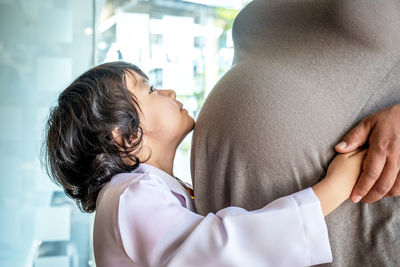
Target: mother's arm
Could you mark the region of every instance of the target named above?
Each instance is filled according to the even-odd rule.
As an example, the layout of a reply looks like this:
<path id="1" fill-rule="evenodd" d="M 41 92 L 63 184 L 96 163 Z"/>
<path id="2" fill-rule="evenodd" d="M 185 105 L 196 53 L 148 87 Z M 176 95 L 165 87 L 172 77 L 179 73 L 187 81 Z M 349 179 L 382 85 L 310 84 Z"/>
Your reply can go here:
<path id="1" fill-rule="evenodd" d="M 379 111 L 365 118 L 344 137 L 342 142 L 336 145 L 335 150 L 340 153 L 346 153 L 354 150 L 368 142 L 369 148 L 363 166 L 362 172 L 359 179 L 352 192 L 351 197 L 354 203 L 361 200 L 366 203 L 372 203 L 386 196 L 400 196 L 400 104 L 396 105 Z"/>

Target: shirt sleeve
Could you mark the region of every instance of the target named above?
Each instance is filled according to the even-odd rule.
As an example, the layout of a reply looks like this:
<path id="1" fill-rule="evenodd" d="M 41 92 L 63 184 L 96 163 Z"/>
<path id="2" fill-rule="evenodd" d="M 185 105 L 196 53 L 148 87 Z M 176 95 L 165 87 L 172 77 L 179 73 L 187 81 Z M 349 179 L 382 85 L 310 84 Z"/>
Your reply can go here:
<path id="1" fill-rule="evenodd" d="M 291 195 L 277 199 L 259 210 L 249 211 L 236 207 L 229 207 L 219 211 L 215 214 L 211 213 L 205 216 L 199 215 L 181 206 L 162 179 L 154 175 L 148 175 L 131 183 L 120 196 L 118 216 L 119 228 L 123 245 L 127 254 L 133 261 L 141 266 L 308 266 L 332 261 L 332 257 L 326 225 L 319 201 L 310 187 Z"/>

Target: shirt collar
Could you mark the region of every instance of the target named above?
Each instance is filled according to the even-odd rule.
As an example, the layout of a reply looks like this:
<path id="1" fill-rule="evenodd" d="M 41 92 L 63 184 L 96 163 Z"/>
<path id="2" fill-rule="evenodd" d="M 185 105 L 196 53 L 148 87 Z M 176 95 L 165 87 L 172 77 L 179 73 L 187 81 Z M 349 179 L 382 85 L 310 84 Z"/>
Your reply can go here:
<path id="1" fill-rule="evenodd" d="M 192 201 L 191 197 L 190 196 L 183 186 L 172 176 L 166 172 L 156 167 L 149 164 L 144 163 L 140 163 L 138 168 L 131 172 L 138 173 L 151 173 L 156 175 L 162 179 L 172 191 L 181 195 L 185 198 L 187 206 L 191 209 L 193 208 Z"/>

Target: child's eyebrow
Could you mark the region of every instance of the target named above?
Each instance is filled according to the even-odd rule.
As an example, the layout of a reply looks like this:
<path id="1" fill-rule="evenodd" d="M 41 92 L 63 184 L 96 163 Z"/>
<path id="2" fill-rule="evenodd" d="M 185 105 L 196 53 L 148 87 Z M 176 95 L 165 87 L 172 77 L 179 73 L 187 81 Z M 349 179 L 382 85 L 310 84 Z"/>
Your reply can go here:
<path id="1" fill-rule="evenodd" d="M 147 78 L 143 77 L 142 78 L 142 82 L 148 85 L 150 84 L 149 80 Z"/>
<path id="2" fill-rule="evenodd" d="M 149 79 L 143 78 L 142 79 L 142 83 L 146 85 L 151 86 L 151 83 Z"/>

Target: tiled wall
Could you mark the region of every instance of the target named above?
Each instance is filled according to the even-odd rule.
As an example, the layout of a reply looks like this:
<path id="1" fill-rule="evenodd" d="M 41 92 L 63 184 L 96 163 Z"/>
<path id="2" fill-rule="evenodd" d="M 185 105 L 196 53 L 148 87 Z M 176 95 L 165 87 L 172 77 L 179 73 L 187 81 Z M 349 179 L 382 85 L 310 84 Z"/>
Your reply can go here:
<path id="1" fill-rule="evenodd" d="M 85 33 L 85 29 L 92 27 L 92 0 L 1 0 L 0 6 L 0 171 L 0 266 L 34 266 L 38 267 L 49 266 L 88 266 L 91 252 L 90 243 L 90 216 L 79 211 L 49 179 L 41 168 L 39 159 L 41 145 L 43 141 L 43 129 L 50 105 L 55 104 L 58 93 L 75 77 L 91 66 L 93 61 L 92 36 Z"/>

